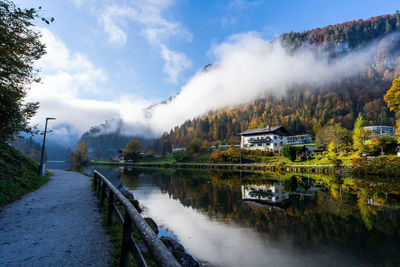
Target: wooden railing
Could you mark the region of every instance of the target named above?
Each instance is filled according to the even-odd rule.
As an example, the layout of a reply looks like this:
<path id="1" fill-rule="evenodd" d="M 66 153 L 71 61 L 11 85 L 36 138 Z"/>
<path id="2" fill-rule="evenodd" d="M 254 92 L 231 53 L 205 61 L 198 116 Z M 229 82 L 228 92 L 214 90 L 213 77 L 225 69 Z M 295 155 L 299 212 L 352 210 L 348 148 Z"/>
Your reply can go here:
<path id="1" fill-rule="evenodd" d="M 108 201 L 108 206 L 107 223 L 112 225 L 114 214 L 123 230 L 123 236 L 122 240 L 120 266 L 128 266 L 129 254 L 131 252 L 138 266 L 147 266 L 147 265 L 139 249 L 132 236 L 132 224 L 136 228 L 144 242 L 158 266 L 180 266 L 170 251 L 165 246 L 131 203 L 109 180 L 97 171 L 94 171 L 94 186 L 100 198 L 101 205 L 104 205 L 106 198 Z M 125 211 L 125 216 L 123 218 L 115 202 L 119 201 L 120 205 Z"/>

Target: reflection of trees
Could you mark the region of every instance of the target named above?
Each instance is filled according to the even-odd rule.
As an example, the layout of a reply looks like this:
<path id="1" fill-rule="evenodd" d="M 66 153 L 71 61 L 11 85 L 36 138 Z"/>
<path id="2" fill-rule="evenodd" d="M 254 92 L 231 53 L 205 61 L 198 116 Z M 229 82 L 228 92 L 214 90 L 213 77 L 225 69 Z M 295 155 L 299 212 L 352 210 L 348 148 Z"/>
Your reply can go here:
<path id="1" fill-rule="evenodd" d="M 292 205 L 284 211 L 253 206 L 248 205 L 241 201 L 241 184 L 272 184 L 278 182 L 269 176 L 251 175 L 226 172 L 205 172 L 178 171 L 171 175 L 155 172 L 145 174 L 153 184 L 159 187 L 163 193 L 168 193 L 172 198 L 177 199 L 185 206 L 189 206 L 205 213 L 211 218 L 217 218 L 228 223 L 235 223 L 252 228 L 269 235 L 271 240 L 281 240 L 287 238 L 296 242 L 301 249 L 311 246 L 315 250 L 326 245 L 333 246 L 352 254 L 372 259 L 386 257 L 389 261 L 394 259 L 400 244 L 398 239 L 400 235 L 399 224 L 400 219 L 398 211 L 368 206 L 366 201 L 369 194 L 363 193 L 359 183 L 352 187 L 345 186 L 341 178 L 331 178 L 327 192 L 320 191 L 313 197 L 303 197 L 302 201 L 299 196 L 291 195 Z M 311 184 L 310 179 L 302 177 L 297 177 L 295 182 L 292 177 L 290 183 L 306 187 Z M 382 245 L 383 241 L 392 245 L 390 249 Z"/>
<path id="2" fill-rule="evenodd" d="M 130 189 L 131 190 L 135 190 L 138 186 L 140 182 L 139 173 L 140 172 L 135 169 L 125 169 L 121 172 L 120 173 L 120 178 L 124 186 Z"/>
<path id="3" fill-rule="evenodd" d="M 293 176 L 288 179 L 285 179 L 283 182 L 284 189 L 287 191 L 285 192 L 294 193 L 298 186 L 297 178 L 294 176 Z"/>
<path id="4" fill-rule="evenodd" d="M 364 190 L 360 190 L 358 194 L 358 205 L 362 219 L 366 227 L 371 230 L 374 224 L 374 218 L 376 214 L 376 210 L 371 206 L 367 205 L 368 197 L 368 193 Z"/>
<path id="5" fill-rule="evenodd" d="M 317 196 L 317 203 L 321 210 L 340 217 L 343 219 L 346 219 L 357 212 L 357 206 L 355 206 L 355 197 L 351 194 L 347 192 L 340 192 L 338 197 L 336 197 L 330 192 L 324 192 L 320 191 Z"/>

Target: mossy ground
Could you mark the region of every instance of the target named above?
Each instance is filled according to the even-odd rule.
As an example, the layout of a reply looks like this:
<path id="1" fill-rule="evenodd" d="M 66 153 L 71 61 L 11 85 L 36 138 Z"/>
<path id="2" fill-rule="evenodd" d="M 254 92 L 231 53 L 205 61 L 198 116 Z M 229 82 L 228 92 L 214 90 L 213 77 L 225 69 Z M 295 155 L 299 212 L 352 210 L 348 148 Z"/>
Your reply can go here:
<path id="1" fill-rule="evenodd" d="M 42 185 L 49 181 L 49 177 L 38 177 L 38 171 L 39 165 L 34 161 L 17 150 L 6 144 L 0 144 L 0 207 L 5 205 L 38 188 Z"/>

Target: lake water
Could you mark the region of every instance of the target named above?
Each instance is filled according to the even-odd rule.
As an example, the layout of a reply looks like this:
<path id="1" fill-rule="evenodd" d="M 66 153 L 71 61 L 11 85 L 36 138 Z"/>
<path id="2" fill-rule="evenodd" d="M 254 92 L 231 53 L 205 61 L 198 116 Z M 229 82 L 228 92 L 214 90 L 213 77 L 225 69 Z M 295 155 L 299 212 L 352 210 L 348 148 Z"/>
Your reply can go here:
<path id="1" fill-rule="evenodd" d="M 116 185 L 122 184 L 130 190 L 145 209 L 144 214 L 153 218 L 159 226 L 178 239 L 190 254 L 208 266 L 400 266 L 400 213 L 399 182 L 395 179 L 372 178 L 367 180 L 345 179 L 339 177 L 329 176 L 272 175 L 266 174 L 205 171 L 186 171 L 170 169 L 134 169 L 95 167 Z"/>
<path id="2" fill-rule="evenodd" d="M 46 164 L 46 168 L 49 169 L 67 170 L 70 170 L 71 168 L 71 164 L 70 162 L 62 161 L 47 161 Z"/>

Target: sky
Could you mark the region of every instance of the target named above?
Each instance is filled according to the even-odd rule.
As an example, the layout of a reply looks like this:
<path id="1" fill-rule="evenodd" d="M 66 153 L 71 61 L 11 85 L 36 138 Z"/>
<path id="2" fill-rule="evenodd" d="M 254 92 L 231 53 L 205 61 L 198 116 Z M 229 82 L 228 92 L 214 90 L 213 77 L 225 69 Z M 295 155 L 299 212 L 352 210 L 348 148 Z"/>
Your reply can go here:
<path id="1" fill-rule="evenodd" d="M 16 5 L 23 7 L 42 7 L 41 14 L 46 17 L 54 17 L 55 21 L 49 25 L 37 21 L 37 29 L 42 32 L 42 41 L 46 44 L 48 53 L 36 65 L 41 70 L 42 82 L 33 85 L 28 95 L 29 101 L 39 101 L 41 106 L 32 123 L 42 126 L 45 117 L 57 117 L 56 121 L 51 122 L 58 135 L 80 134 L 93 126 L 113 118 L 123 118 L 127 123 L 146 124 L 142 119 L 135 118 L 135 114 L 141 114 L 144 107 L 159 102 L 177 94 L 190 85 L 205 65 L 223 60 L 226 46 L 246 43 L 249 38 L 255 42 L 268 41 L 285 32 L 306 30 L 361 18 L 365 19 L 374 16 L 393 13 L 400 8 L 399 2 L 394 0 L 354 0 L 350 1 L 338 0 L 333 1 L 303 0 L 227 0 L 223 1 L 201 0 L 61 0 L 55 1 L 35 0 L 15 0 Z M 181 111 L 164 112 L 172 116 L 184 111 L 179 117 L 188 119 L 200 114 L 188 112 L 189 107 Z M 181 121 L 177 120 L 170 123 L 160 124 L 155 129 L 156 134 L 167 130 Z M 195 90 L 202 90 L 202 86 L 197 86 Z"/>

